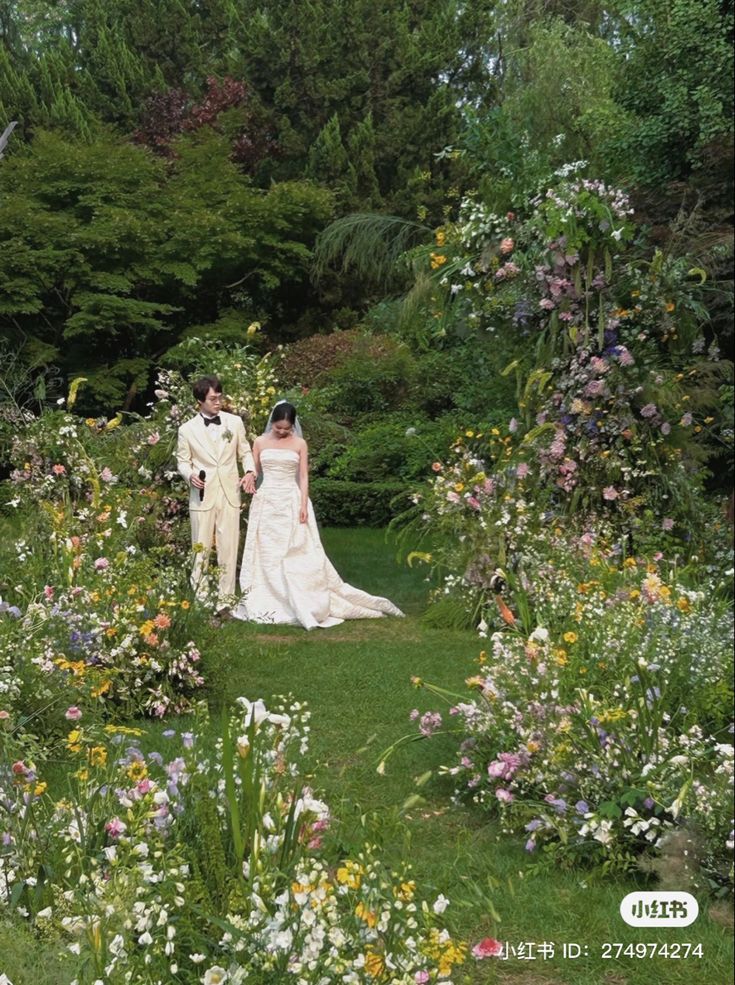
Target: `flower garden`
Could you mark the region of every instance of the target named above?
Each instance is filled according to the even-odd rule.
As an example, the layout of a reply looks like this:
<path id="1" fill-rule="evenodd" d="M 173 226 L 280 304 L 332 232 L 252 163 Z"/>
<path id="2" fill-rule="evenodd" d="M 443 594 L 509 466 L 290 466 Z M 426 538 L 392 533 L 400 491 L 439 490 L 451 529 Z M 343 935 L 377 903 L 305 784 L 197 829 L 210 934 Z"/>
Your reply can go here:
<path id="1" fill-rule="evenodd" d="M 403 683 L 422 692 L 411 731 L 378 750 L 367 733 L 354 739 L 376 759 L 364 793 L 403 768 L 407 744 L 428 766 L 417 787 L 436 784 L 433 804 L 495 831 L 500 845 L 520 847 L 525 855 L 516 879 L 547 879 L 560 870 L 590 880 L 694 892 L 704 910 L 730 898 L 733 886 L 732 563 L 731 522 L 708 486 L 712 464 L 733 448 L 726 408 L 732 372 L 706 325 L 707 271 L 685 258 L 643 250 L 629 198 L 571 165 L 525 210 L 498 215 L 470 195 L 410 260 L 422 273 L 427 330 L 440 340 L 469 327 L 487 339 L 516 334 L 515 354 L 496 375 L 478 380 L 490 412 L 464 421 L 395 508 L 392 530 L 409 568 L 430 582 L 428 609 L 416 613 L 411 632 L 455 634 L 442 639 L 468 653 L 465 689 L 427 677 L 417 665 Z M 56 957 L 55 981 L 79 985 L 271 983 L 385 985 L 501 981 L 510 943 L 502 929 L 502 903 L 450 896 L 396 863 L 378 831 L 348 845 L 343 805 L 335 812 L 313 779 L 311 712 L 300 693 L 307 670 L 294 669 L 288 696 L 228 695 L 212 655 L 222 645 L 210 622 L 213 608 L 192 598 L 185 494 L 173 468 L 175 430 L 192 410 L 186 378 L 214 369 L 225 382 L 227 405 L 255 436 L 279 394 L 301 398 L 305 433 L 313 420 L 316 451 L 326 457 L 340 422 L 328 416 L 340 377 L 306 391 L 281 382 L 282 353 L 257 351 L 253 324 L 241 346 L 190 337 L 168 355 L 145 412 L 85 417 L 75 411 L 86 381 L 76 377 L 65 396 L 33 413 L 19 401 L 3 405 L 8 476 L 2 487 L 4 537 L 0 613 L 0 907 L 10 924 Z M 225 637 L 243 659 L 258 660 L 259 636 L 235 626 Z M 516 408 L 503 420 L 492 389 L 514 387 Z M 415 790 L 403 804 L 399 826 L 425 801 Z M 421 415 L 404 435 L 416 445 L 428 439 Z M 459 924 L 444 915 L 450 905 L 470 912 Z M 344 715 L 341 696 L 330 713 Z"/>

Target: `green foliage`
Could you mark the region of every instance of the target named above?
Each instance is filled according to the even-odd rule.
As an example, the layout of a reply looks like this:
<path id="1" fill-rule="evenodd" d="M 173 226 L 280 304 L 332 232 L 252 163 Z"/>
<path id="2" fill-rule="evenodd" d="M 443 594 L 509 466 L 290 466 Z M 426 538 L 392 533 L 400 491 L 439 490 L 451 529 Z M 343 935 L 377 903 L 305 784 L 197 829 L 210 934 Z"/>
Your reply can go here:
<path id="1" fill-rule="evenodd" d="M 361 482 L 343 481 L 325 478 L 311 479 L 309 490 L 316 515 L 321 524 L 336 527 L 354 527 L 358 526 L 383 527 L 398 513 L 405 509 L 409 490 L 405 484 L 396 482 Z"/>
<path id="2" fill-rule="evenodd" d="M 731 145 L 733 95 L 731 83 L 733 68 L 732 34 L 733 26 L 732 5 L 712 0 L 638 0 L 623 6 L 624 29 L 621 33 L 620 57 L 623 73 L 619 99 L 632 115 L 629 128 L 619 136 L 619 145 L 631 154 L 635 179 L 645 184 L 652 184 L 663 179 L 687 177 L 692 171 L 705 168 L 717 142 Z"/>
<path id="3" fill-rule="evenodd" d="M 86 375 L 92 382 L 81 399 L 89 410 L 118 405 L 147 386 L 153 365 L 189 326 L 215 319 L 217 311 L 241 311 L 243 332 L 256 313 L 273 305 L 278 295 L 306 282 L 311 242 L 330 210 L 329 194 L 305 183 L 274 185 L 267 193 L 254 188 L 229 161 L 227 142 L 208 130 L 179 141 L 177 161 L 169 167 L 141 149 L 107 137 L 86 144 L 69 142 L 53 134 L 39 135 L 30 148 L 5 162 L 0 170 L 0 240 L 2 244 L 0 333 L 23 342 L 26 359 L 57 364 L 67 376 Z"/>

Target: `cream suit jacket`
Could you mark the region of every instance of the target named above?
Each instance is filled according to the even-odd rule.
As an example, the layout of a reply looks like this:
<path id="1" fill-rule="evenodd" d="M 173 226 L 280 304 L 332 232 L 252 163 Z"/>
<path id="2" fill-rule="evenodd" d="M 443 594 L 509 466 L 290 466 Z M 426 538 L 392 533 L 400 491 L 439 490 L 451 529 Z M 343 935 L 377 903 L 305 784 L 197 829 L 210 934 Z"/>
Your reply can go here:
<path id="1" fill-rule="evenodd" d="M 200 414 L 181 425 L 178 431 L 177 456 L 178 470 L 188 485 L 192 473 L 206 472 L 204 499 L 200 502 L 200 491 L 190 485 L 189 509 L 194 512 L 211 510 L 222 494 L 229 505 L 239 509 L 241 501 L 238 466 L 238 460 L 241 464 L 243 472 L 255 472 L 255 465 L 242 420 L 239 416 L 220 411 L 221 422 L 220 437 L 207 434 L 209 430 Z"/>

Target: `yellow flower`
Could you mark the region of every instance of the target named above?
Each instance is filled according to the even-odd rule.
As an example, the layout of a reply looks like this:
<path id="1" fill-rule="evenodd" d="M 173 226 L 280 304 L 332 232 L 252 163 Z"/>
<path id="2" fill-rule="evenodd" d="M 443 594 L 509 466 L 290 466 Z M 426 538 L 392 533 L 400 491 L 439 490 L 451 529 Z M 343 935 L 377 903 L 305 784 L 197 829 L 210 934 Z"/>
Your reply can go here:
<path id="1" fill-rule="evenodd" d="M 144 636 L 148 636 L 154 631 L 155 627 L 153 620 L 147 620 L 140 626 L 139 631 L 140 635 Z"/>
<path id="2" fill-rule="evenodd" d="M 413 880 L 401 882 L 400 886 L 393 888 L 393 893 L 395 897 L 405 902 L 407 902 L 413 899 L 416 884 Z"/>
<path id="3" fill-rule="evenodd" d="M 358 864 L 348 860 L 343 867 L 338 868 L 337 873 L 337 881 L 344 885 L 347 885 L 349 888 L 358 889 L 361 883 L 361 878 L 364 871 L 363 867 Z"/>
<path id="4" fill-rule="evenodd" d="M 377 924 L 377 918 L 376 914 L 369 910 L 367 908 L 363 902 L 359 902 L 355 910 L 356 915 L 362 920 L 371 928 Z"/>
<path id="5" fill-rule="evenodd" d="M 577 642 L 578 638 L 576 633 L 572 631 L 569 631 L 564 634 L 563 638 L 565 642 L 569 644 L 573 644 Z"/>
<path id="6" fill-rule="evenodd" d="M 665 305 L 665 310 L 669 313 L 673 312 L 675 309 L 675 304 L 672 302 L 667 302 Z"/>
<path id="7" fill-rule="evenodd" d="M 95 698 L 100 697 L 109 692 L 112 686 L 110 680 L 105 680 L 97 686 L 91 691 L 91 697 Z"/>
<path id="8" fill-rule="evenodd" d="M 91 748 L 89 755 L 91 766 L 104 766 L 107 761 L 107 749 L 103 746 L 95 746 Z"/>
<path id="9" fill-rule="evenodd" d="M 677 599 L 676 603 L 677 607 L 682 613 L 686 613 L 690 612 L 692 607 L 689 598 L 682 596 Z"/>
<path id="10" fill-rule="evenodd" d="M 432 252 L 430 255 L 430 261 L 431 269 L 437 269 L 444 264 L 447 260 L 446 256 L 442 254 L 437 254 Z"/>
<path id="11" fill-rule="evenodd" d="M 183 600 L 180 604 L 181 609 L 186 610 L 190 609 L 190 602 L 187 600 Z"/>
<path id="12" fill-rule="evenodd" d="M 442 247 L 445 245 L 446 239 L 446 232 L 442 229 L 438 229 L 435 234 L 435 241 L 437 246 Z"/>
<path id="13" fill-rule="evenodd" d="M 464 483 L 460 482 L 458 482 L 454 484 L 454 489 L 457 493 L 461 493 L 464 489 L 465 487 Z"/>
<path id="14" fill-rule="evenodd" d="M 473 438 L 475 436 L 475 432 L 472 430 L 466 430 L 465 432 L 465 436 L 469 438 Z"/>
<path id="15" fill-rule="evenodd" d="M 35 784 L 34 790 L 34 796 L 40 796 L 46 791 L 47 787 L 47 783 L 42 781 Z"/>
<path id="16" fill-rule="evenodd" d="M 145 763 L 141 761 L 135 760 L 130 765 L 126 771 L 127 775 L 133 782 L 137 782 L 143 779 L 147 776 L 147 768 Z"/>
<path id="17" fill-rule="evenodd" d="M 624 562 L 624 568 L 636 568 L 637 564 L 636 559 L 632 557 L 627 557 Z"/>
<path id="18" fill-rule="evenodd" d="M 105 632 L 107 637 L 113 638 L 112 637 L 116 636 L 118 631 L 116 627 L 113 626 L 108 628 Z"/>
<path id="19" fill-rule="evenodd" d="M 81 747 L 80 741 L 82 737 L 82 730 L 74 729 L 68 733 L 66 741 L 67 749 L 71 752 L 76 752 L 80 751 Z"/>
<path id="20" fill-rule="evenodd" d="M 375 978 L 382 976 L 385 966 L 383 957 L 380 953 L 373 951 L 366 951 L 364 967 L 366 972 L 370 977 Z"/>

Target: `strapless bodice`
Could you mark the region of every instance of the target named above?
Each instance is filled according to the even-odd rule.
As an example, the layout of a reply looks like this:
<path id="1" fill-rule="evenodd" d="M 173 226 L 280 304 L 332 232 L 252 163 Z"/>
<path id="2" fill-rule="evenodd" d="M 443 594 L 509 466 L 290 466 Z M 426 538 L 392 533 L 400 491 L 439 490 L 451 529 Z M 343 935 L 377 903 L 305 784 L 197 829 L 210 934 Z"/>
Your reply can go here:
<path id="1" fill-rule="evenodd" d="M 299 453 L 291 449 L 266 448 L 260 454 L 260 462 L 263 475 L 263 486 L 270 490 L 276 487 L 292 488 L 297 481 L 299 462 Z"/>

